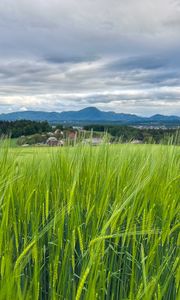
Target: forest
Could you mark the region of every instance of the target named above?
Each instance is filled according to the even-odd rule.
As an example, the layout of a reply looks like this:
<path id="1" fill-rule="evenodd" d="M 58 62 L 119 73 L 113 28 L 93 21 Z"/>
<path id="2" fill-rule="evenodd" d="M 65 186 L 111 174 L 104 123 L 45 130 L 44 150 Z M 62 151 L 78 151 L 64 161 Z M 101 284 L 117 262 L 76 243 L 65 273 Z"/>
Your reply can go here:
<path id="1" fill-rule="evenodd" d="M 13 138 L 17 138 L 24 135 L 25 136 L 46 132 L 50 131 L 52 127 L 50 126 L 48 122 L 45 121 L 41 122 L 32 121 L 24 120 L 18 120 L 16 121 L 0 121 L 0 136 L 7 136 Z"/>

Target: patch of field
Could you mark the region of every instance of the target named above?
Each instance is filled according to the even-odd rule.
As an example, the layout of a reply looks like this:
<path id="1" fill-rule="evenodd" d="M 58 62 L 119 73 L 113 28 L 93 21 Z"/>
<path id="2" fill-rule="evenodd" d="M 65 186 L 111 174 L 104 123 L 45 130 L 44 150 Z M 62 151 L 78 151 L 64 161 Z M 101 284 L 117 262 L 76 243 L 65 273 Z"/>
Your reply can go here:
<path id="1" fill-rule="evenodd" d="M 99 147 L 88 146 L 57 148 L 12 148 L 0 147 L 0 299 L 115 299 L 178 299 L 179 294 L 179 250 L 178 246 L 180 185 L 180 148 L 172 146 L 142 145 L 103 145 Z"/>

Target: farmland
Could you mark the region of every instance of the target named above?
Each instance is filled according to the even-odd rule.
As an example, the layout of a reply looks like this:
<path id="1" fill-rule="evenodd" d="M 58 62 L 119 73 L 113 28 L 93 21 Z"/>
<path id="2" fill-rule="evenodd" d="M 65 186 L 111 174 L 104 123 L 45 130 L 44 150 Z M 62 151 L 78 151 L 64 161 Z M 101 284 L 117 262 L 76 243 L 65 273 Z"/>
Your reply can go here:
<path id="1" fill-rule="evenodd" d="M 102 145 L 98 147 L 85 146 L 57 148 L 10 148 L 5 144 L 0 146 L 0 299 L 30 299 L 73 299 L 77 300 L 102 299 L 112 300 L 139 299 L 164 299 L 174 300 L 179 298 L 179 244 L 178 235 L 179 231 L 180 173 L 180 148 L 176 146 L 121 144 L 123 145 Z"/>

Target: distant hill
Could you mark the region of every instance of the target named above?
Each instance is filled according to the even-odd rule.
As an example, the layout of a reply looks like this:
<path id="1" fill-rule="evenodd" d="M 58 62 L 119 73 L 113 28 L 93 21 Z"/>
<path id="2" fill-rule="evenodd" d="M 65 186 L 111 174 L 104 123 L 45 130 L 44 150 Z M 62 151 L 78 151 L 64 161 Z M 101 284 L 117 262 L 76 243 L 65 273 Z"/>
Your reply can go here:
<path id="1" fill-rule="evenodd" d="M 166 116 L 157 114 L 151 117 L 144 117 L 138 116 L 134 114 L 130 114 L 116 113 L 111 111 L 107 112 L 99 110 L 95 107 L 88 107 L 78 111 L 70 111 L 58 113 L 58 112 L 29 111 L 17 112 L 10 113 L 4 114 L 0 114 L 0 120 L 12 121 L 19 120 L 45 121 L 52 123 L 101 123 L 105 122 L 109 123 L 126 124 L 176 124 L 180 125 L 180 117 L 176 116 Z"/>

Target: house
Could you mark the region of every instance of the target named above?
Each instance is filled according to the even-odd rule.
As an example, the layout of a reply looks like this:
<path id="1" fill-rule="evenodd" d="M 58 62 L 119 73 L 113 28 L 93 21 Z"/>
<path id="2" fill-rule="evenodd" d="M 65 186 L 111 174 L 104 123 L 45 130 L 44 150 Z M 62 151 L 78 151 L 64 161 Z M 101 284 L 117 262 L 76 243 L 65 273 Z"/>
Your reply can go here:
<path id="1" fill-rule="evenodd" d="M 139 140 L 135 140 L 131 141 L 131 144 L 143 144 L 143 141 Z"/>
<path id="2" fill-rule="evenodd" d="M 54 133 L 56 135 L 60 134 L 61 131 L 58 129 L 56 129 Z"/>
<path id="3" fill-rule="evenodd" d="M 51 137 L 55 136 L 54 135 L 54 133 L 52 132 L 48 132 L 47 135 Z"/>
<path id="4" fill-rule="evenodd" d="M 47 145 L 52 146 L 58 146 L 58 141 L 56 137 L 49 137 L 47 141 L 46 142 Z"/>
<path id="5" fill-rule="evenodd" d="M 65 141 L 61 140 L 59 141 L 58 142 L 58 146 L 63 147 L 64 146 L 64 142 Z"/>
<path id="6" fill-rule="evenodd" d="M 99 137 L 93 137 L 95 138 L 84 139 L 83 143 L 85 144 L 89 144 L 95 146 L 101 145 L 103 143 L 103 139 Z"/>
<path id="7" fill-rule="evenodd" d="M 59 135 L 63 136 L 63 131 L 59 130 L 61 129 L 56 129 L 54 133 L 55 135 Z"/>
<path id="8" fill-rule="evenodd" d="M 73 129 L 79 131 L 83 131 L 83 127 L 77 126 L 73 126 Z"/>
<path id="9" fill-rule="evenodd" d="M 68 139 L 71 140 L 75 140 L 77 137 L 77 132 L 73 131 L 69 131 L 71 132 L 68 132 Z"/>

